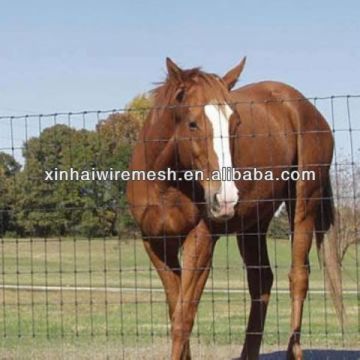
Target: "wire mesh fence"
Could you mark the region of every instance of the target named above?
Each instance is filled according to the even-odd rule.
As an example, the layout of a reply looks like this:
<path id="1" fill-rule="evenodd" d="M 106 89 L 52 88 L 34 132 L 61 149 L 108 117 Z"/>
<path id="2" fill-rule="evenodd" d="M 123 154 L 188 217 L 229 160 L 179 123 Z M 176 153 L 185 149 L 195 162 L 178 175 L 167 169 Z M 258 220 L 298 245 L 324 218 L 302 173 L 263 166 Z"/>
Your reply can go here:
<path id="1" fill-rule="evenodd" d="M 83 358 L 160 359 L 169 357 L 171 346 L 170 324 L 166 297 L 160 280 L 144 249 L 140 233 L 131 216 L 125 195 L 126 180 L 82 179 L 82 170 L 127 170 L 130 156 L 136 143 L 143 140 L 137 137 L 150 109 L 141 107 L 120 110 L 16 116 L 0 116 L 0 123 L 0 338 L 2 358 Z M 359 261 L 360 189 L 358 183 L 360 176 L 360 96 L 349 95 L 309 99 L 330 123 L 335 140 L 335 148 L 331 171 L 337 220 L 338 251 L 342 261 L 342 296 L 348 318 L 343 329 L 338 323 L 325 281 L 324 269 L 320 269 L 315 249 L 310 252 L 311 275 L 309 292 L 305 303 L 302 332 L 302 347 L 310 349 L 360 349 L 360 276 Z M 240 256 L 234 234 L 227 234 L 217 242 L 210 274 L 199 307 L 191 337 L 193 358 L 230 358 L 237 355 L 245 336 L 250 304 L 245 268 Z M 267 241 L 269 256 L 275 277 L 262 344 L 262 353 L 285 349 L 289 338 L 290 304 L 288 277 L 291 256 L 290 231 L 285 210 L 281 208 L 272 220 Z M 71 168 L 81 173 L 76 181 L 45 181 L 46 170 L 67 170 Z M 283 106 L 294 100 L 283 100 Z M 252 101 L 245 106 L 257 106 Z"/>

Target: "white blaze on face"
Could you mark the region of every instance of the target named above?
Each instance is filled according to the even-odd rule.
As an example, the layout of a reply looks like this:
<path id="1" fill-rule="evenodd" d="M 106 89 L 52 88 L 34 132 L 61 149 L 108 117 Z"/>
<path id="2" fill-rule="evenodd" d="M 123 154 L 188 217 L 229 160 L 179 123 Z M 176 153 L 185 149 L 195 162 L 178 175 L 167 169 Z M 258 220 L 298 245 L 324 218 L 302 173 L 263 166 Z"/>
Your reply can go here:
<path id="1" fill-rule="evenodd" d="M 213 132 L 213 147 L 218 159 L 219 166 L 219 170 L 221 173 L 222 168 L 232 168 L 232 161 L 230 147 L 230 118 L 233 112 L 229 105 L 217 105 L 209 104 L 204 107 L 204 111 L 212 126 Z M 220 204 L 226 203 L 230 206 L 234 206 L 238 200 L 238 191 L 233 181 L 222 179 L 220 190 L 217 197 Z"/>

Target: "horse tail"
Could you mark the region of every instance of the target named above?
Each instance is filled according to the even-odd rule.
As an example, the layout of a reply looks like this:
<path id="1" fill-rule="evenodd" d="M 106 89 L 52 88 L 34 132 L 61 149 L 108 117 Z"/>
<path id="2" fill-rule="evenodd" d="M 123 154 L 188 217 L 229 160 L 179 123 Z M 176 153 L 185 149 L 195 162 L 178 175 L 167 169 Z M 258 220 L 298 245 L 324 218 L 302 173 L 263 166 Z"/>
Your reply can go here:
<path id="1" fill-rule="evenodd" d="M 324 266 L 324 271 L 325 281 L 330 293 L 340 325 L 343 327 L 345 318 L 345 312 L 342 295 L 341 261 L 339 254 L 339 238 L 337 235 L 338 231 L 334 206 L 332 188 L 329 178 L 323 190 L 323 194 L 315 224 L 316 236 L 316 242 L 320 266 Z"/>

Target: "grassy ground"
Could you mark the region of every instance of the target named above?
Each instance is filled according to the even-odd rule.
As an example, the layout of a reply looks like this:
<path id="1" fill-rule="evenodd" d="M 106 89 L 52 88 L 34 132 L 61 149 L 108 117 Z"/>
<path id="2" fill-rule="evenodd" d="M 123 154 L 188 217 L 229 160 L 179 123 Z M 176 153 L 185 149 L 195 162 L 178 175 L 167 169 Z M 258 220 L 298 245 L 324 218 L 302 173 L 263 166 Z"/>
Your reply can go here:
<path id="1" fill-rule="evenodd" d="M 108 358 L 125 358 L 156 359 L 167 358 L 170 345 L 166 303 L 157 274 L 153 271 L 140 240 L 121 241 L 113 239 L 101 240 L 72 239 L 26 240 L 3 239 L 0 245 L 0 285 L 22 285 L 63 287 L 68 289 L 39 291 L 0 289 L 0 358 Z M 207 290 L 203 296 L 193 333 L 192 340 L 195 358 L 231 358 L 237 355 L 244 335 L 249 304 L 245 275 L 234 238 L 229 237 L 219 240 L 215 253 L 214 268 L 207 284 Z M 324 295 L 324 281 L 314 250 L 311 255 L 312 272 L 310 286 L 312 290 L 307 300 L 304 314 L 303 339 L 304 348 L 357 348 L 360 342 L 359 303 L 359 284 L 358 249 L 350 248 L 344 263 L 344 299 L 349 320 L 343 332 L 339 326 L 330 299 Z M 269 240 L 269 252 L 276 277 L 265 330 L 263 351 L 285 348 L 289 329 L 290 306 L 287 275 L 289 267 L 290 250 L 288 240 Z M 105 292 L 100 288 L 110 288 Z"/>

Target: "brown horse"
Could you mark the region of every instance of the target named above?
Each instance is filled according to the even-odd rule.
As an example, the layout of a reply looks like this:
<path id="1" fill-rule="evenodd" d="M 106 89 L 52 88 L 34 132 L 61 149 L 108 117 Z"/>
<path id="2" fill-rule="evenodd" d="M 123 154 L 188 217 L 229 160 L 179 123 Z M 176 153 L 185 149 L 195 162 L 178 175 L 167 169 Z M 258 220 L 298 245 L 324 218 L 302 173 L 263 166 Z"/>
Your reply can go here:
<path id="1" fill-rule="evenodd" d="M 171 323 L 172 359 L 190 359 L 189 339 L 200 298 L 209 274 L 215 243 L 222 234 L 235 233 L 241 255 L 246 265 L 249 290 L 252 299 L 245 341 L 240 359 L 254 359 L 258 358 L 273 278 L 267 251 L 266 236 L 270 221 L 281 204 L 285 202 L 289 218 L 292 241 L 291 269 L 289 275 L 292 306 L 291 331 L 288 347 L 288 359 L 301 359 L 300 335 L 304 300 L 308 289 L 309 267 L 308 258 L 314 231 L 319 248 L 323 244 L 324 234 L 333 222 L 333 211 L 329 173 L 333 150 L 332 131 L 318 110 L 296 90 L 288 85 L 269 81 L 253 84 L 231 91 L 244 67 L 245 59 L 223 77 L 203 72 L 199 68 L 183 70 L 167 58 L 168 75 L 165 82 L 154 91 L 154 107 L 149 114 L 134 151 L 130 166 L 131 170 L 157 171 L 167 169 L 174 169 L 181 175 L 186 170 L 201 170 L 204 176 L 196 181 L 186 181 L 181 178 L 164 181 L 132 181 L 128 182 L 127 195 L 131 210 L 142 232 L 145 248 L 162 281 L 166 293 Z M 225 168 L 271 170 L 275 178 L 271 181 L 251 181 L 213 178 L 212 174 Z M 289 172 L 309 170 L 315 171 L 315 180 L 279 180 L 284 169 Z M 338 266 L 335 256 L 330 257 L 336 275 Z M 182 265 L 177 255 L 182 247 Z M 338 277 L 333 276 L 336 289 Z"/>

